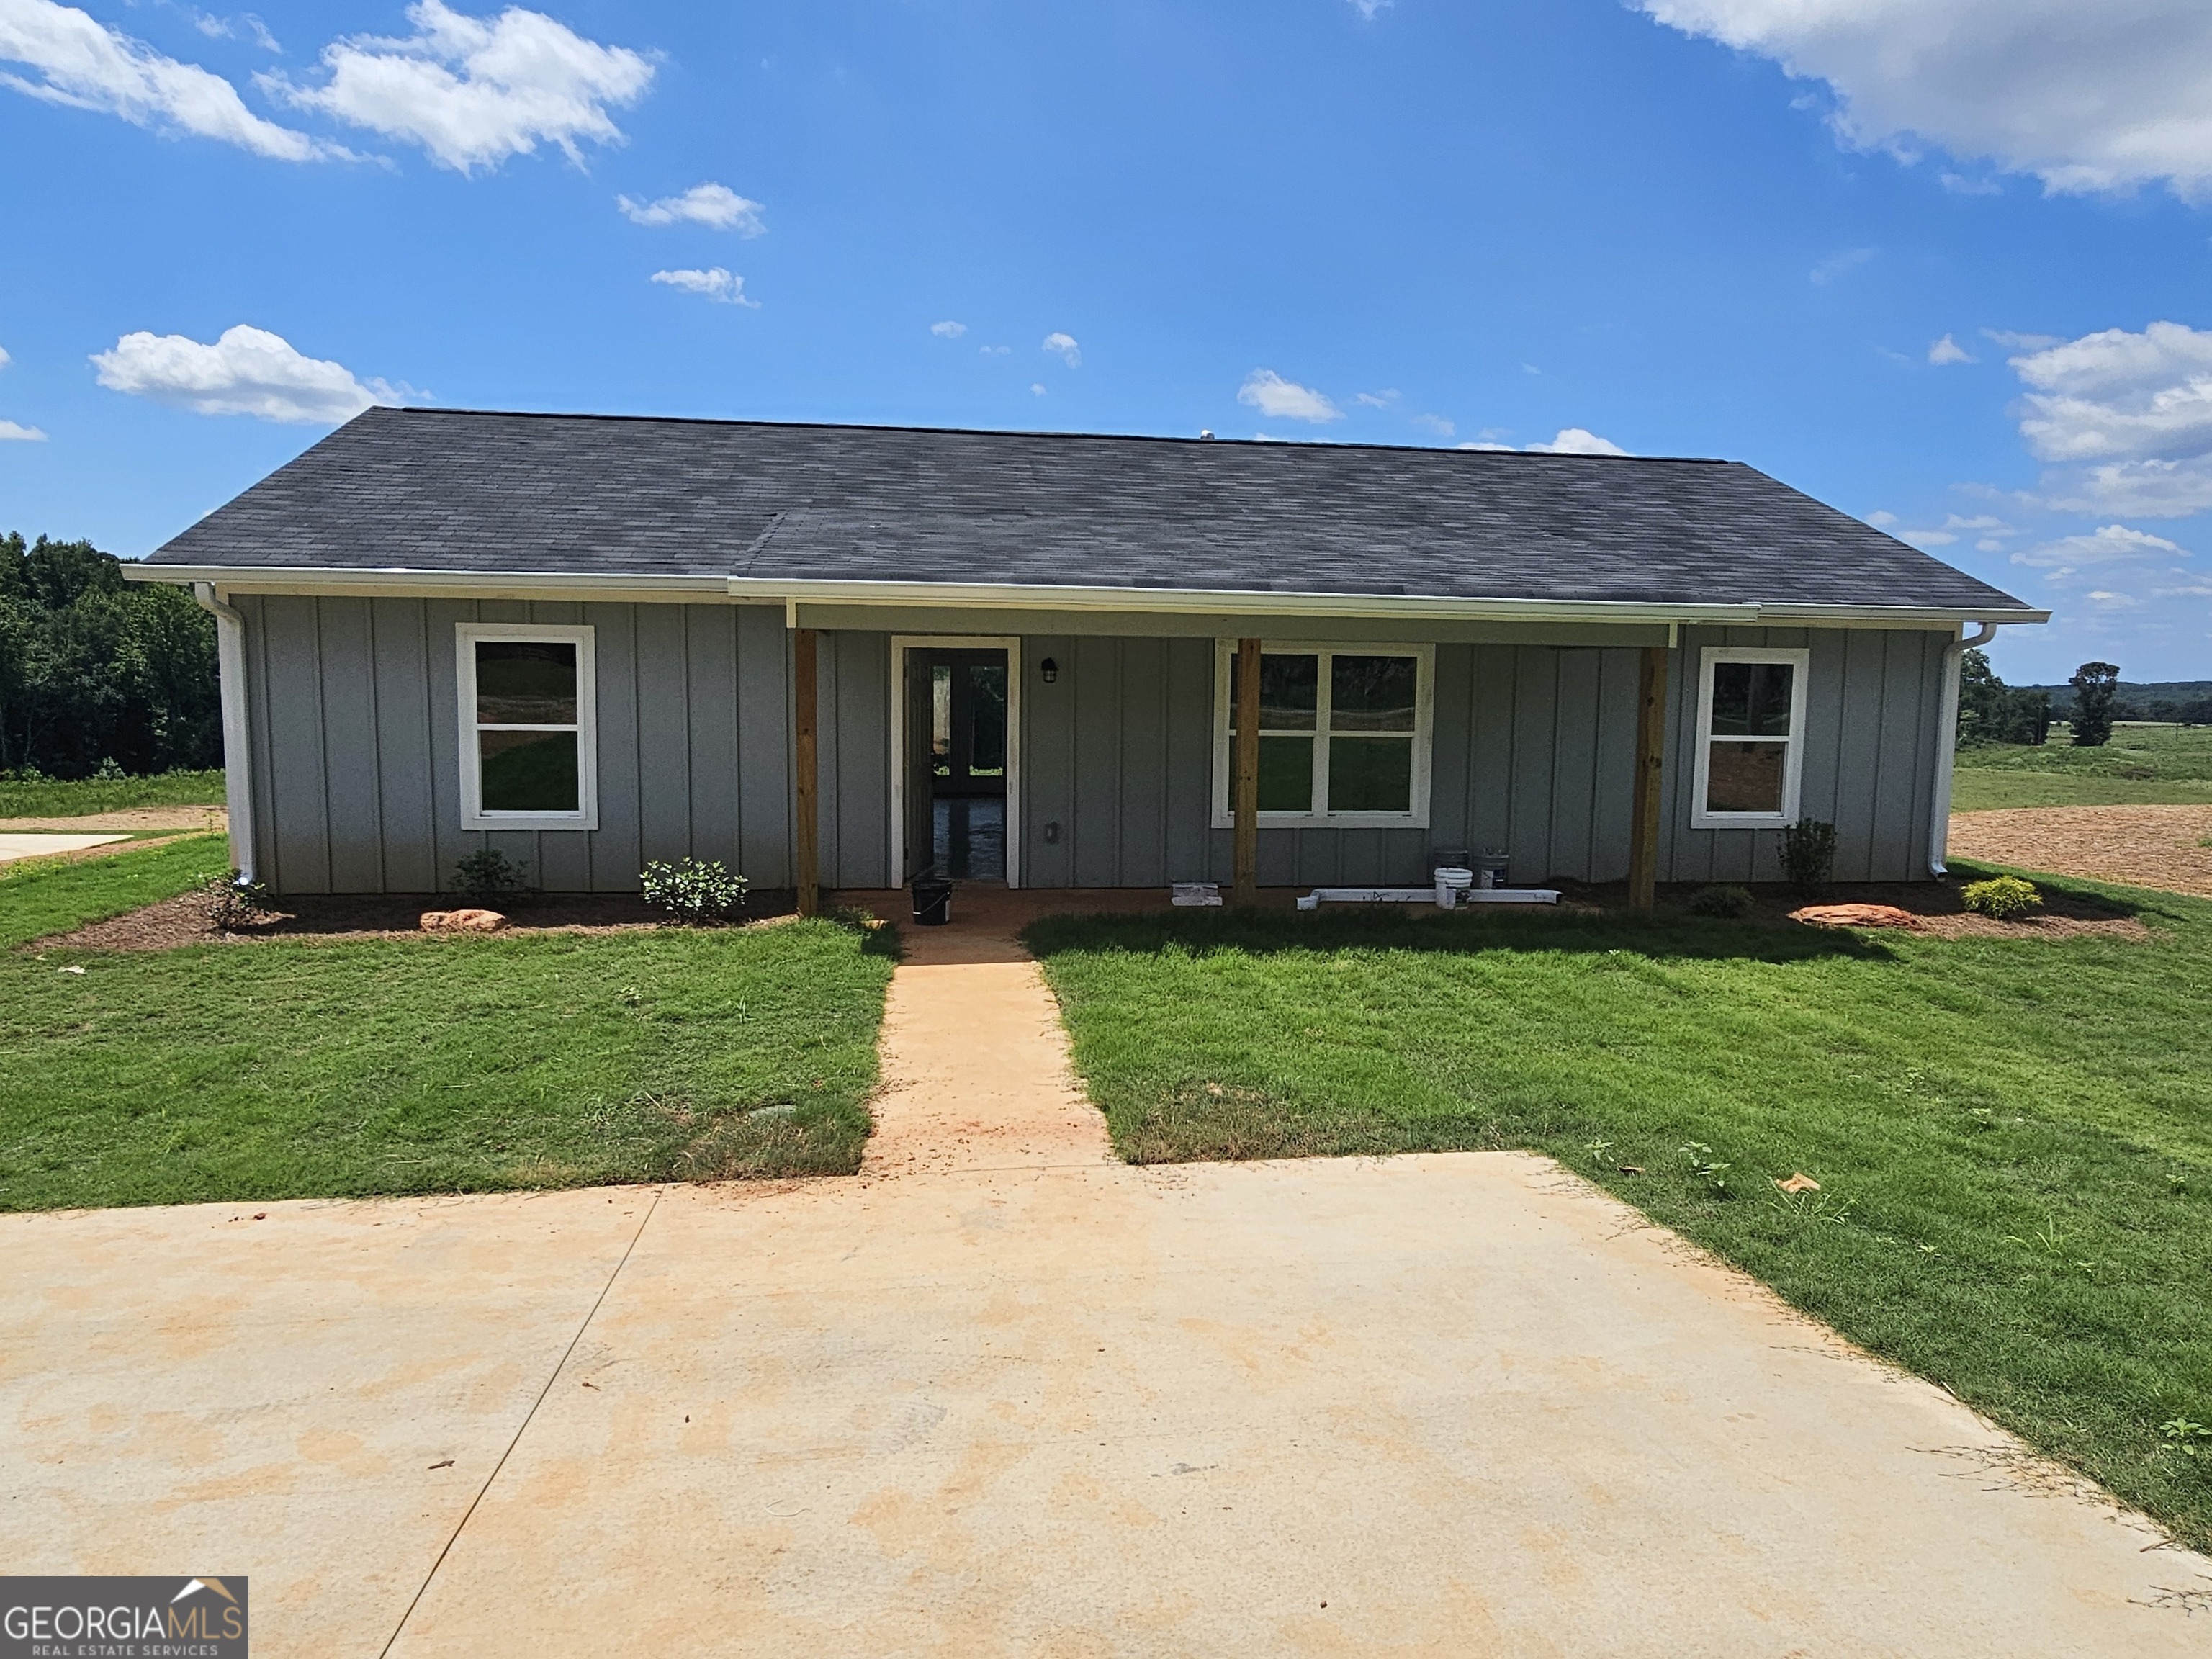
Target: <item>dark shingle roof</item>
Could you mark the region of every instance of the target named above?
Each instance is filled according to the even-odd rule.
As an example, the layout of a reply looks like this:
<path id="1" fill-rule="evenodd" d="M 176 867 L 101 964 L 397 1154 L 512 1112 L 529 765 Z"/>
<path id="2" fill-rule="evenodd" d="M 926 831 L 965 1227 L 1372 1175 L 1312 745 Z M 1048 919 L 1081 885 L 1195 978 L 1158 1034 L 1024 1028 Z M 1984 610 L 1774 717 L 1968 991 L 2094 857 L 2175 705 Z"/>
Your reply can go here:
<path id="1" fill-rule="evenodd" d="M 2022 603 L 1742 464 L 1351 446 L 379 409 L 364 413 L 156 551 L 155 562 L 279 568 L 756 577 L 770 580 L 958 582 L 1427 597 L 2027 610 Z"/>

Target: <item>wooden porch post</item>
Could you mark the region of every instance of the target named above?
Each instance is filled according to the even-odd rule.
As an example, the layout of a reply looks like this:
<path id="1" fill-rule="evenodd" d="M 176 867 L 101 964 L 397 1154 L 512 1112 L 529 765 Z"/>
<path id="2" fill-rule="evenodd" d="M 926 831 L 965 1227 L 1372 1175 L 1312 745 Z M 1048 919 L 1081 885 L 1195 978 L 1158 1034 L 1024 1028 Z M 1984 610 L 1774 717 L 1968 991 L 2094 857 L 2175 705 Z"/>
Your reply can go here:
<path id="1" fill-rule="evenodd" d="M 1634 909 L 1650 913 L 1656 906 L 1656 885 L 1663 797 L 1663 763 L 1668 651 L 1665 647 L 1644 647 L 1641 653 L 1635 767 L 1632 806 L 1631 848 L 1628 883 L 1630 903 Z"/>
<path id="2" fill-rule="evenodd" d="M 1261 641 L 1255 638 L 1242 638 L 1237 642 L 1236 714 L 1232 771 L 1233 847 L 1233 904 L 1249 907 L 1256 903 L 1256 878 L 1259 729 L 1261 716 Z"/>
<path id="3" fill-rule="evenodd" d="M 794 672 L 794 872 L 798 915 L 812 916 L 819 912 L 818 840 L 819 826 L 817 745 L 818 695 L 817 687 L 817 633 L 812 629 L 798 629 L 793 633 Z"/>

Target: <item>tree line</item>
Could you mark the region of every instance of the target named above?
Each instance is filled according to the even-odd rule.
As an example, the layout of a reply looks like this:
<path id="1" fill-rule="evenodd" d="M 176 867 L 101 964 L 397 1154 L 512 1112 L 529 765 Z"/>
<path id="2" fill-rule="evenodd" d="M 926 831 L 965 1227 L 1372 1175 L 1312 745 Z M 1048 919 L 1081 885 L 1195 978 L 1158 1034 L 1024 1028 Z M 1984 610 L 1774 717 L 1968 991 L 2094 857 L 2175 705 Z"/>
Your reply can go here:
<path id="1" fill-rule="evenodd" d="M 220 767 L 222 762 L 214 619 L 181 587 L 125 582 L 120 561 L 85 541 L 59 542 L 0 534 L 0 774 L 67 778 Z"/>
<path id="2" fill-rule="evenodd" d="M 2044 744 L 2054 719 L 2068 720 L 2074 746 L 2095 747 L 2109 743 L 2114 723 L 2124 720 L 2212 725 L 2212 697 L 2130 700 L 2123 694 L 2118 665 L 2100 661 L 2084 663 L 2069 678 L 2063 704 L 2058 704 L 2048 689 L 2009 687 L 1993 672 L 1983 650 L 1968 649 L 1962 657 L 1958 738 L 1960 746 L 1996 744 Z"/>

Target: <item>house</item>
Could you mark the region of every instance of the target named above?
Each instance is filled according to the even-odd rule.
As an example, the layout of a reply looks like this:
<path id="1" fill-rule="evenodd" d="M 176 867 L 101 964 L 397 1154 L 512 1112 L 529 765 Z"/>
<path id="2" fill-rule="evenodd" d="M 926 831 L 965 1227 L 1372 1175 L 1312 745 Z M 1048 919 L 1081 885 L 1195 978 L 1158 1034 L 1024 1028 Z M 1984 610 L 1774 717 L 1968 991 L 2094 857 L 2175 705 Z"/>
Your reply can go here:
<path id="1" fill-rule="evenodd" d="M 373 408 L 159 550 L 133 577 L 191 584 L 218 617 L 232 811 L 244 863 L 278 894 L 431 892 L 477 847 L 506 850 L 547 890 L 634 890 L 647 859 L 719 858 L 767 888 L 883 888 L 930 868 L 1022 886 L 1161 886 L 1180 879 L 1303 886 L 1420 883 L 1440 849 L 1504 852 L 1512 881 L 1698 881 L 1777 878 L 1780 830 L 1802 815 L 1837 825 L 1838 880 L 1911 881 L 1941 869 L 1961 629 L 2046 620 L 2044 613 L 1740 463 L 1370 447 Z"/>

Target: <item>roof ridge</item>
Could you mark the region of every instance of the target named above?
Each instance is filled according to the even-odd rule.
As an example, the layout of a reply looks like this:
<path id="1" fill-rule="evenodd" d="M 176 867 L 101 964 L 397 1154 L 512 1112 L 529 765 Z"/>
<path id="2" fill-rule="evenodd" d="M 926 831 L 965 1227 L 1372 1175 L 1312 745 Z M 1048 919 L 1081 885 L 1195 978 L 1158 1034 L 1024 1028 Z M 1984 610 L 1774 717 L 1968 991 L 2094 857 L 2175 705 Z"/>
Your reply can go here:
<path id="1" fill-rule="evenodd" d="M 1748 465 L 1728 457 L 1567 453 L 1499 447 L 1494 448 L 1319 439 L 1225 439 L 1164 434 L 1095 432 L 1009 428 L 981 428 L 828 421 L 781 421 L 719 416 L 410 405 L 374 405 L 365 415 L 457 416 L 526 420 L 635 422 L 799 430 L 1058 440 L 1073 442 L 1117 442 L 1399 453 L 1439 456 L 1509 455 L 1532 461 L 1631 462 L 1705 466 Z"/>

